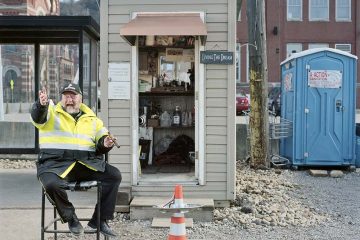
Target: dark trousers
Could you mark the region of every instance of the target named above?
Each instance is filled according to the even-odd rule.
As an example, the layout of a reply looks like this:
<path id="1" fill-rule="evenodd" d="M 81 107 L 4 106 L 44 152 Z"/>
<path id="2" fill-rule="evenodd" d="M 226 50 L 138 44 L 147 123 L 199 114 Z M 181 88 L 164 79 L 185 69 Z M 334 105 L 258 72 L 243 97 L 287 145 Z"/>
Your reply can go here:
<path id="1" fill-rule="evenodd" d="M 49 200 L 56 208 L 60 216 L 64 222 L 68 222 L 72 217 L 75 212 L 73 204 L 69 201 L 68 196 L 65 190 L 67 182 L 76 181 L 91 181 L 93 180 L 102 182 L 102 193 L 100 211 L 102 220 L 108 220 L 113 219 L 113 215 L 115 208 L 118 188 L 122 179 L 120 171 L 116 168 L 106 163 L 105 172 L 94 171 L 79 163 L 77 163 L 64 180 L 54 173 L 48 172 L 43 173 L 38 177 L 43 186 Z M 94 210 L 93 219 L 96 219 L 96 205 Z"/>

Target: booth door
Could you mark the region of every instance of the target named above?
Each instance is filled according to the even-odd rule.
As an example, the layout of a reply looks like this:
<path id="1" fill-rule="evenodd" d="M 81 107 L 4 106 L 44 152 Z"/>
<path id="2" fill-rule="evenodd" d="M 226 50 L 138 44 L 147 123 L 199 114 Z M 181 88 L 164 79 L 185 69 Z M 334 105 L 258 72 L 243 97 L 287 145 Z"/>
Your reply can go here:
<path id="1" fill-rule="evenodd" d="M 342 64 L 337 60 L 321 57 L 309 61 L 307 75 L 308 80 L 305 92 L 305 114 L 306 118 L 305 125 L 305 154 L 306 164 L 311 165 L 319 165 L 336 164 L 341 163 L 342 159 L 343 145 L 343 116 L 344 112 L 343 103 L 344 102 L 342 82 Z"/>

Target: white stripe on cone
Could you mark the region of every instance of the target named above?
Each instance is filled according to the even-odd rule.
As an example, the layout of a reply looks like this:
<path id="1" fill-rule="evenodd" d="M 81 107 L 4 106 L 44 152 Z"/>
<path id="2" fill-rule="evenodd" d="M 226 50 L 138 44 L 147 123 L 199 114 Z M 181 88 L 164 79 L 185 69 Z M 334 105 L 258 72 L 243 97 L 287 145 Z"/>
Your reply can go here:
<path id="1" fill-rule="evenodd" d="M 186 236 L 186 229 L 185 222 L 185 218 L 183 213 L 175 213 L 174 212 L 173 217 L 179 218 L 183 218 L 184 219 L 184 223 L 175 223 L 171 222 L 170 228 L 170 232 L 169 234 L 173 236 Z"/>
<path id="2" fill-rule="evenodd" d="M 173 207 L 176 208 L 183 208 L 184 207 L 184 203 L 182 197 L 181 199 L 177 199 L 175 198 Z"/>

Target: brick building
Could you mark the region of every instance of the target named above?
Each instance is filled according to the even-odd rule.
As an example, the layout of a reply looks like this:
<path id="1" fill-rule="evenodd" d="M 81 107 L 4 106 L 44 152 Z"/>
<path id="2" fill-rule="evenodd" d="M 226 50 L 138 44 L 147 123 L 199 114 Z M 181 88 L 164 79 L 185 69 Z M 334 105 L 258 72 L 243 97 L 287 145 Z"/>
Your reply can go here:
<path id="1" fill-rule="evenodd" d="M 356 21 L 360 16 L 360 2 L 356 0 L 266 0 L 266 23 L 269 83 L 280 83 L 280 63 L 294 52 L 298 52 L 307 49 L 319 47 L 327 47 L 339 49 L 350 53 L 359 56 L 360 47 L 360 38 L 358 37 L 360 32 L 360 24 Z M 252 46 L 246 45 L 248 36 L 246 9 L 246 0 L 243 0 L 237 24 L 237 54 L 240 56 L 237 67 L 237 86 L 245 86 L 248 82 L 248 48 Z"/>
<path id="2" fill-rule="evenodd" d="M 0 15 L 33 15 L 37 16 L 44 15 L 60 15 L 60 5 L 59 0 L 0 0 Z"/>

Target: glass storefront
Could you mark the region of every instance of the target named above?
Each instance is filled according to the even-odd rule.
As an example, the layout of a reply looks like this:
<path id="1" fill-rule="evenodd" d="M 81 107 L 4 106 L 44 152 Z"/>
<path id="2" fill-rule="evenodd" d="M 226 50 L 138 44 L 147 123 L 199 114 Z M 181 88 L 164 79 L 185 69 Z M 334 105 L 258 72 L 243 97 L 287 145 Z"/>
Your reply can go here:
<path id="1" fill-rule="evenodd" d="M 2 134 L 0 134 L 0 148 L 35 148 L 35 130 L 30 121 L 30 112 L 31 106 L 35 99 L 34 56 L 34 46 L 30 45 L 15 45 L 5 44 L 0 46 L 0 74 L 1 78 L 0 85 L 0 127 Z"/>
<path id="2" fill-rule="evenodd" d="M 98 51 L 98 43 L 90 38 L 87 34 L 84 34 L 83 41 L 83 56 L 82 61 L 83 59 L 83 102 L 87 105 L 96 113 L 98 109 L 97 91 L 98 79 L 98 61 L 97 57 Z"/>
<path id="3" fill-rule="evenodd" d="M 2 78 L 0 89 L 0 128 L 4 132 L 0 136 L 0 148 L 35 148 L 35 129 L 31 123 L 30 114 L 31 107 L 35 100 L 35 74 L 34 65 L 35 67 L 34 45 L 26 45 L 4 44 L 0 46 L 1 50 L 0 61 L 0 71 Z M 59 90 L 66 83 L 79 83 L 79 44 L 41 44 L 39 58 L 39 89 L 45 88 L 49 97 L 56 105 L 60 100 Z M 83 58 L 83 100 L 86 105 L 90 106 L 93 111 L 97 113 L 97 90 L 98 72 L 90 67 L 91 61 L 95 61 L 95 66 L 97 66 L 97 56 L 98 46 L 96 42 L 91 42 L 89 38 L 84 41 Z M 95 59 L 91 60 L 92 53 Z"/>
<path id="4" fill-rule="evenodd" d="M 40 45 L 40 55 L 39 72 L 40 82 L 39 89 L 45 88 L 47 92 L 50 99 L 56 104 L 60 99 L 59 91 L 62 86 L 67 83 L 78 83 L 78 78 L 76 78 L 76 74 L 79 68 L 79 48 L 77 44 L 72 44 L 62 45 Z"/>
<path id="5" fill-rule="evenodd" d="M 0 131 L 0 153 L 35 153 L 38 149 L 38 133 L 31 122 L 30 113 L 32 105 L 38 98 L 38 91 L 45 88 L 49 97 L 56 105 L 60 99 L 59 89 L 66 83 L 78 83 L 83 91 L 83 102 L 97 113 L 98 97 L 97 88 L 99 84 L 98 79 L 99 27 L 90 16 L 15 16 L 9 17 L 0 15 Z"/>

